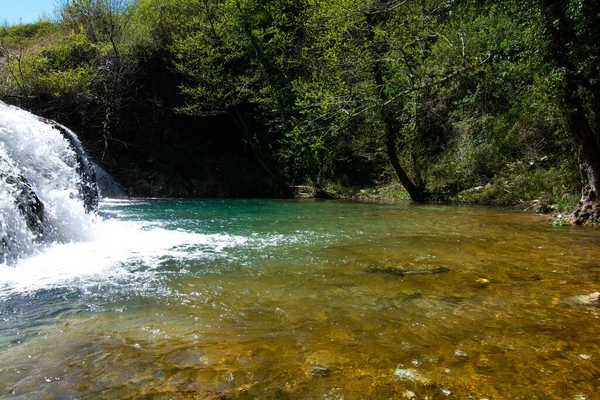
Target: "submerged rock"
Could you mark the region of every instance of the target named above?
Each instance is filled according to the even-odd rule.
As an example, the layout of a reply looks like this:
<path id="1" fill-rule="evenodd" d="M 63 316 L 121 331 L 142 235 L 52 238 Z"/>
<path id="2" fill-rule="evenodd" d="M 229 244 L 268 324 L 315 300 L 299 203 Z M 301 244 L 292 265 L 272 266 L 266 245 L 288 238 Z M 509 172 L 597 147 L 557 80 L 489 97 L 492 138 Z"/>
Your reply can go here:
<path id="1" fill-rule="evenodd" d="M 435 266 L 427 265 L 411 266 L 413 265 L 405 266 L 400 266 L 374 265 L 367 268 L 366 273 L 379 273 L 399 276 L 424 275 L 436 275 L 449 272 L 450 270 L 447 266 Z"/>
<path id="2" fill-rule="evenodd" d="M 225 395 L 205 390 L 200 389 L 196 390 L 171 391 L 157 392 L 151 392 L 134 398 L 138 399 L 149 400 L 169 400 L 173 399 L 188 400 L 223 400 L 227 398 Z"/>
<path id="3" fill-rule="evenodd" d="M 453 353 L 454 360 L 455 359 L 461 361 L 467 361 L 469 360 L 469 356 L 467 352 L 464 351 L 459 349 L 456 349 Z"/>
<path id="4" fill-rule="evenodd" d="M 317 377 L 326 377 L 330 376 L 331 372 L 330 368 L 318 365 L 314 366 L 313 365 L 311 372 L 312 376 Z"/>
<path id="5" fill-rule="evenodd" d="M 512 270 L 507 272 L 507 275 L 510 280 L 520 282 L 531 282 L 538 281 L 542 280 L 542 278 L 539 274 L 533 273 L 527 272 L 529 271 Z"/>
<path id="6" fill-rule="evenodd" d="M 330 376 L 336 369 L 338 367 L 348 361 L 345 357 L 341 357 L 337 354 L 322 350 L 323 351 L 317 351 L 309 355 L 306 359 L 305 364 L 310 375 L 317 378 L 325 378 Z"/>

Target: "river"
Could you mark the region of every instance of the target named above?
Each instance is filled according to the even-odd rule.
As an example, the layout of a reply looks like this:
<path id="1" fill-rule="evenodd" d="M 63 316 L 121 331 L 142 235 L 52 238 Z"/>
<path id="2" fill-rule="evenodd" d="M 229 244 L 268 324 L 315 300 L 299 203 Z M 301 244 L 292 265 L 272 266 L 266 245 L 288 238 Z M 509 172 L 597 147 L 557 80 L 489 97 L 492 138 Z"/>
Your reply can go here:
<path id="1" fill-rule="evenodd" d="M 22 399 L 77 398 L 110 399 L 247 399 L 262 398 L 317 399 L 464 398 L 483 399 L 597 399 L 600 392 L 600 308 L 580 303 L 591 293 L 600 291 L 600 231 L 589 228 L 554 227 L 543 217 L 510 210 L 479 207 L 419 205 L 408 203 L 374 204 L 332 201 L 224 200 L 103 200 L 99 207 L 99 215 L 82 240 L 48 245 L 35 254 L 0 268 L 0 397 Z"/>

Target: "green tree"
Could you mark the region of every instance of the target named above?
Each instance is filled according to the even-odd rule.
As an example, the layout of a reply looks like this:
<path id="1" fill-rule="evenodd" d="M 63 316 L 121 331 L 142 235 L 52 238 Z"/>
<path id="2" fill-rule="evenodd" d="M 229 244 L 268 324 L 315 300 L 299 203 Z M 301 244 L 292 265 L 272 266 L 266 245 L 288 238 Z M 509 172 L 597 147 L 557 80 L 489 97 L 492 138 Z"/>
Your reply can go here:
<path id="1" fill-rule="evenodd" d="M 117 140 L 115 133 L 124 130 L 119 126 L 122 122 L 126 99 L 129 89 L 135 85 L 137 68 L 128 51 L 131 45 L 132 39 L 135 35 L 130 24 L 135 4 L 135 0 L 66 0 L 62 6 L 62 15 L 63 21 L 75 34 L 84 34 L 92 43 L 96 43 L 101 49 L 101 53 L 97 60 L 97 78 L 98 92 L 104 113 L 102 120 L 102 134 L 104 146 L 104 156 L 108 150 L 111 142 Z"/>
<path id="2" fill-rule="evenodd" d="M 453 36 L 447 33 L 454 18 L 452 13 L 458 9 L 452 2 L 432 1 L 383 1 L 342 2 L 326 5 L 319 3 L 320 10 L 325 10 L 321 17 L 331 22 L 325 22 L 326 32 L 314 30 L 322 39 L 312 37 L 311 53 L 317 52 L 323 61 L 318 64 L 319 72 L 307 77 L 303 83 L 296 84 L 303 113 L 311 123 L 307 124 L 305 132 L 316 132 L 312 135 L 331 136 L 331 132 L 341 132 L 338 128 L 359 130 L 353 133 L 364 138 L 370 137 L 377 150 L 385 153 L 394 172 L 413 200 L 422 201 L 425 196 L 425 172 L 430 153 L 438 150 L 446 131 L 431 129 L 432 125 L 418 120 L 422 113 L 424 101 L 438 93 L 452 80 L 490 60 L 486 46 L 466 46 L 464 35 Z M 402 164 L 401 153 L 411 162 L 412 170 L 410 175 Z M 446 54 L 446 59 L 441 62 L 436 52 Z M 315 120 L 322 126 L 315 128 Z M 338 137 L 344 138 L 345 133 L 339 133 Z"/>

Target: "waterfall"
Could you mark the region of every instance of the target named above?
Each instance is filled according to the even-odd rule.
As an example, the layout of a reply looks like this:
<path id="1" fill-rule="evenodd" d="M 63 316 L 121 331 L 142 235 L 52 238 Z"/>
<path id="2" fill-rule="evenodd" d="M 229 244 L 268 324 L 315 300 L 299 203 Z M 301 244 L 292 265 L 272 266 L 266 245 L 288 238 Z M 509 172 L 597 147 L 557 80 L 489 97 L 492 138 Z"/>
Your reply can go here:
<path id="1" fill-rule="evenodd" d="M 96 164 L 93 165 L 94 170 L 99 193 L 101 197 L 106 198 L 121 199 L 127 197 L 127 193 L 119 183 L 115 181 L 113 177 L 107 172 L 102 168 Z"/>
<path id="2" fill-rule="evenodd" d="M 98 192 L 93 164 L 89 162 L 76 135 L 67 128 L 52 121 L 43 119 L 23 110 L 0 102 L 0 264 L 14 264 L 19 258 L 33 254 L 47 244 L 86 240 L 94 220 L 98 202 Z"/>

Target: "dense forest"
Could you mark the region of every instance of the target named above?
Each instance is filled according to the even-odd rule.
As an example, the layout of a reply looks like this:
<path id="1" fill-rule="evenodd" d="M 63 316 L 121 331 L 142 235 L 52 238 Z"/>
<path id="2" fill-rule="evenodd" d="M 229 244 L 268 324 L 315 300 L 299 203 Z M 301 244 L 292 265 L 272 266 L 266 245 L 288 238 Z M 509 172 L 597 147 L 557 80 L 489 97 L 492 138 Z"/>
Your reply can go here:
<path id="1" fill-rule="evenodd" d="M 0 99 L 64 124 L 77 131 L 97 162 L 114 175 L 133 195 L 172 196 L 268 196 L 291 197 L 302 193 L 318 197 L 409 198 L 415 201 L 452 201 L 518 206 L 544 212 L 566 213 L 573 210 L 577 223 L 600 218 L 597 200 L 600 188 L 600 6 L 596 0 L 164 0 L 63 0 L 58 20 L 0 27 Z"/>

